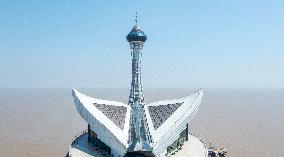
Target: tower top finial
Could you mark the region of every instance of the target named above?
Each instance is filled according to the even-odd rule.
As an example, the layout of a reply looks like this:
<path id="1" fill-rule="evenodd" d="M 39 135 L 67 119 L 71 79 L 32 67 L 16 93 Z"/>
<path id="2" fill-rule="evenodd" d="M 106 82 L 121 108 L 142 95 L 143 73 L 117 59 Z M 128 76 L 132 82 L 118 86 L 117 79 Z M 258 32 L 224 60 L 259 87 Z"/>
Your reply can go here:
<path id="1" fill-rule="evenodd" d="M 138 12 L 136 11 L 135 24 L 137 27 L 138 19 Z"/>
<path id="2" fill-rule="evenodd" d="M 127 41 L 130 42 L 136 41 L 138 42 L 140 41 L 144 43 L 147 39 L 147 37 L 141 29 L 139 28 L 138 23 L 138 12 L 136 12 L 135 20 L 133 21 L 135 21 L 135 25 L 126 37 Z"/>

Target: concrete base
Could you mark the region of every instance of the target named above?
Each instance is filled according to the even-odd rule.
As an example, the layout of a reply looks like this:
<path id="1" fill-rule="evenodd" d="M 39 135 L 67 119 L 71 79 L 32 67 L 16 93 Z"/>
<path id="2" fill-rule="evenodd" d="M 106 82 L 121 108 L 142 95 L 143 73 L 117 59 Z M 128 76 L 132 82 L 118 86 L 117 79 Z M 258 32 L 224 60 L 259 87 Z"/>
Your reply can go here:
<path id="1" fill-rule="evenodd" d="M 88 141 L 88 135 L 89 134 L 85 133 L 78 137 L 77 137 L 71 145 L 69 149 L 69 156 L 72 157 L 111 157 L 111 155 L 107 152 L 97 147 L 93 144 L 89 142 Z M 206 146 L 200 140 L 200 139 L 190 134 L 189 133 L 188 139 L 189 140 L 185 142 L 180 149 L 177 149 L 167 156 L 174 157 L 208 157 L 208 154 Z"/>

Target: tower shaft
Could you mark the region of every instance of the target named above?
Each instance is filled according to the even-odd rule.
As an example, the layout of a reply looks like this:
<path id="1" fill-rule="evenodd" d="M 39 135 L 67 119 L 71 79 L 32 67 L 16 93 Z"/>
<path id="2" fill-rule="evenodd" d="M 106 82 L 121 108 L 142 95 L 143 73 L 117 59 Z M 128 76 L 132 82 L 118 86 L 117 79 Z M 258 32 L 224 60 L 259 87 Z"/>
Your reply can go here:
<path id="1" fill-rule="evenodd" d="M 132 42 L 131 44 L 130 42 L 130 47 L 132 50 L 131 55 L 132 53 L 132 78 L 130 94 L 129 98 L 129 102 L 133 102 L 137 100 L 137 101 L 144 102 L 144 98 L 142 86 L 141 79 L 141 63 L 142 53 L 143 43 L 141 42 Z"/>
<path id="2" fill-rule="evenodd" d="M 145 115 L 144 105 L 145 105 L 144 101 L 144 97 L 141 80 L 141 63 L 142 51 L 143 45 L 144 43 L 140 41 L 132 41 L 134 42 L 130 42 L 130 47 L 132 50 L 132 78 L 130 94 L 129 99 L 129 104 L 131 107 L 131 115 L 129 135 L 129 146 L 128 151 L 150 151 L 151 149 L 150 145 L 151 141 L 151 139 Z"/>

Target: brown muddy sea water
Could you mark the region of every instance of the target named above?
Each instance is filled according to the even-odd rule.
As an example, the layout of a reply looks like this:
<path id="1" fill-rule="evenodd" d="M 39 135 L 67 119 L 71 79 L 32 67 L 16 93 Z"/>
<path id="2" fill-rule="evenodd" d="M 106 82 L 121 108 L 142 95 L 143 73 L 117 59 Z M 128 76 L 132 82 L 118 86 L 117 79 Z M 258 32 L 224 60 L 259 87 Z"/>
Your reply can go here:
<path id="1" fill-rule="evenodd" d="M 230 157 L 277 157 L 284 156 L 284 89 L 204 89 L 204 96 L 199 111 L 190 123 L 191 132 L 200 136 L 208 145 L 211 141 L 214 146 L 224 146 L 228 151 Z M 82 130 L 86 129 L 86 124 L 81 118 L 74 107 L 70 89 L 0 89 L 0 157 L 62 157 L 67 153 L 68 147 L 75 135 L 78 135 Z M 160 100 L 182 97 L 189 94 L 194 90 L 188 89 L 152 89 L 150 90 L 145 90 L 145 101 L 150 102 Z M 128 94 L 129 89 L 77 89 L 90 96 L 105 99 L 127 102 Z"/>

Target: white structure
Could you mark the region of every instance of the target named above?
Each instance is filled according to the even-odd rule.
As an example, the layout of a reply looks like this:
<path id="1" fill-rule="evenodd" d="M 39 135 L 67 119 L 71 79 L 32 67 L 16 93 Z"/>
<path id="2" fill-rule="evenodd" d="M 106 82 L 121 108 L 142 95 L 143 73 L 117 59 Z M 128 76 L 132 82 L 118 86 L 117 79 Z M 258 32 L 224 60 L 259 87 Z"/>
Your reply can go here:
<path id="1" fill-rule="evenodd" d="M 169 154 L 166 156 L 173 157 L 208 157 L 208 153 L 207 149 L 205 145 L 199 138 L 192 135 L 188 135 L 188 141 L 185 141 L 182 146 L 179 147 L 174 150 Z M 93 144 L 88 141 L 88 134 L 84 133 L 76 139 L 76 144 L 71 145 L 69 148 L 69 153 L 68 153 L 70 157 L 104 157 L 111 156 L 111 155 L 104 151 L 100 150 L 100 148 L 92 145 Z M 93 151 L 96 150 L 98 151 Z"/>
<path id="2" fill-rule="evenodd" d="M 132 80 L 129 100 L 128 104 L 112 101 L 98 99 L 89 97 L 81 93 L 74 89 L 72 93 L 76 107 L 81 116 L 89 125 L 89 134 L 90 138 L 98 139 L 110 148 L 112 155 L 116 157 L 141 155 L 146 156 L 165 156 L 178 144 L 188 140 L 188 131 L 187 124 L 199 109 L 199 106 L 203 93 L 202 89 L 198 90 L 191 95 L 183 98 L 156 102 L 148 104 L 144 104 L 144 98 L 141 81 L 141 66 L 142 48 L 147 38 L 143 31 L 137 26 L 137 19 L 136 24 L 127 36 L 128 41 L 132 50 Z"/>

